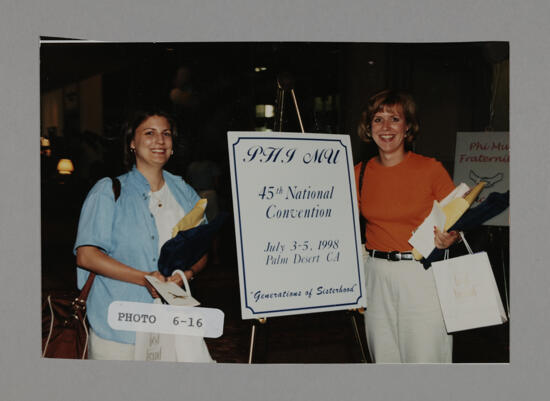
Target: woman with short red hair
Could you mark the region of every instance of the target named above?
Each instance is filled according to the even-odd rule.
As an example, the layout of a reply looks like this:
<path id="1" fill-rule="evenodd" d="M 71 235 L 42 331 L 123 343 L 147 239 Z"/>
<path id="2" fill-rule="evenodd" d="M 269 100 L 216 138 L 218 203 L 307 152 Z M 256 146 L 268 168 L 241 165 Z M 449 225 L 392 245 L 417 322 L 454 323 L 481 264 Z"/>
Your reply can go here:
<path id="1" fill-rule="evenodd" d="M 424 269 L 423 265 L 413 258 L 411 245 L 407 242 L 412 233 L 431 212 L 434 200 L 440 201 L 454 189 L 453 182 L 441 163 L 436 160 L 413 153 L 408 148 L 419 132 L 415 102 L 409 94 L 398 91 L 386 90 L 370 97 L 367 108 L 362 113 L 358 133 L 363 141 L 376 143 L 379 155 L 355 167 L 360 211 L 366 220 L 366 249 L 365 260 L 367 295 L 367 309 L 365 318 L 368 346 L 375 363 L 452 363 L 452 338 L 446 331 L 431 271 Z M 441 232 L 434 227 L 434 242 L 437 248 L 447 248 L 458 239 L 458 232 Z"/>

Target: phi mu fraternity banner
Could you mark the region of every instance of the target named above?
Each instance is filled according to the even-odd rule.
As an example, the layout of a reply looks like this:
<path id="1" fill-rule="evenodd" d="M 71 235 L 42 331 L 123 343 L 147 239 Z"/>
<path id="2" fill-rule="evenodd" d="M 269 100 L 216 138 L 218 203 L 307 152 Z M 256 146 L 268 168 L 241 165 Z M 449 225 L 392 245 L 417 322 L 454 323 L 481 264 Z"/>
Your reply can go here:
<path id="1" fill-rule="evenodd" d="M 471 188 L 481 181 L 486 181 L 486 186 L 471 207 L 475 207 L 485 200 L 491 192 L 506 193 L 509 189 L 509 132 L 457 132 L 454 172 L 454 183 L 464 182 Z M 486 225 L 507 226 L 509 221 L 509 212 L 507 210 L 484 223 Z"/>
<path id="2" fill-rule="evenodd" d="M 355 184 L 349 137 L 344 135 L 240 132 L 229 132 L 228 137 L 240 286 L 242 318 L 246 319 L 348 309 L 366 306 Z"/>

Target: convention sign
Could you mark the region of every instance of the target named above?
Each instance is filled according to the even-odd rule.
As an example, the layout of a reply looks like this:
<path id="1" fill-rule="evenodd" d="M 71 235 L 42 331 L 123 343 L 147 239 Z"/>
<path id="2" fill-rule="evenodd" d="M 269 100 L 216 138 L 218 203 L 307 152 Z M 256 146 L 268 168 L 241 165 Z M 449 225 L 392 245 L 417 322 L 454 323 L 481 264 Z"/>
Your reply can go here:
<path id="1" fill-rule="evenodd" d="M 509 132 L 457 132 L 454 172 L 453 180 L 457 184 L 464 182 L 471 188 L 481 181 L 488 182 L 477 199 L 472 205 L 473 208 L 486 199 L 489 194 L 493 192 L 503 193 L 509 190 L 509 162 L 510 158 L 509 147 Z M 509 225 L 509 209 L 503 212 L 484 223 L 485 225 L 504 226 Z"/>
<path id="2" fill-rule="evenodd" d="M 349 309 L 366 306 L 366 301 L 355 182 L 349 137 L 343 135 L 288 133 L 229 132 L 228 138 L 240 287 L 242 318 L 246 319 Z"/>

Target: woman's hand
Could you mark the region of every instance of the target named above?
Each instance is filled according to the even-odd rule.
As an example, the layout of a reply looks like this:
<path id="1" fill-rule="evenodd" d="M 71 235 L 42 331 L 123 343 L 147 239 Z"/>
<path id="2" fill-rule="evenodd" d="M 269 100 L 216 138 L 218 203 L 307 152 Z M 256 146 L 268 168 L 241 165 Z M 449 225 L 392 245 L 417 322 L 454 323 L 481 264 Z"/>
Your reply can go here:
<path id="1" fill-rule="evenodd" d="M 178 286 L 183 287 L 183 280 L 180 275 L 181 274 L 174 274 L 166 279 L 169 281 L 176 283 Z M 185 276 L 188 282 L 192 279 L 194 274 L 193 271 L 189 270 L 185 270 L 183 273 Z"/>
<path id="2" fill-rule="evenodd" d="M 449 247 L 456 242 L 459 237 L 458 231 L 443 232 L 439 230 L 435 225 L 434 227 L 434 234 L 435 236 L 434 241 L 436 248 L 441 249 L 445 249 Z"/>
<path id="3" fill-rule="evenodd" d="M 144 279 L 145 283 L 145 286 L 148 290 L 153 298 L 158 298 L 159 296 L 157 292 L 154 288 L 148 281 Z M 147 274 L 146 275 L 152 276 L 158 279 L 159 281 L 164 282 L 166 281 L 166 277 L 162 275 L 159 271 L 155 271 Z"/>
<path id="4" fill-rule="evenodd" d="M 208 259 L 208 254 L 206 254 L 187 270 L 183 271 L 183 275 L 184 274 L 188 282 L 192 280 L 196 274 L 200 272 L 204 268 L 207 263 Z M 175 282 L 178 286 L 183 287 L 183 280 L 179 273 L 173 275 L 167 278 L 167 281 Z"/>

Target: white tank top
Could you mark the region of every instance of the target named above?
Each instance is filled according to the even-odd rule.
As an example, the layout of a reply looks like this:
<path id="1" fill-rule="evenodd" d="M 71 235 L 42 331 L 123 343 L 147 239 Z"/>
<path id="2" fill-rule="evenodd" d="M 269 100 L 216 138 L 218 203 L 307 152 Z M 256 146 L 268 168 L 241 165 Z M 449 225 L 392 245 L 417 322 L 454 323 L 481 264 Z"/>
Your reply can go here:
<path id="1" fill-rule="evenodd" d="M 185 212 L 173 196 L 167 184 L 165 182 L 160 190 L 155 192 L 149 192 L 150 199 L 149 204 L 149 208 L 154 217 L 157 228 L 159 240 L 159 253 L 162 246 L 167 240 L 171 239 L 173 227 L 178 223 L 180 219 L 184 217 Z"/>

